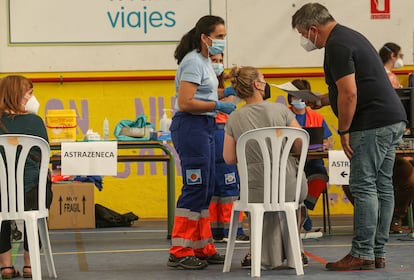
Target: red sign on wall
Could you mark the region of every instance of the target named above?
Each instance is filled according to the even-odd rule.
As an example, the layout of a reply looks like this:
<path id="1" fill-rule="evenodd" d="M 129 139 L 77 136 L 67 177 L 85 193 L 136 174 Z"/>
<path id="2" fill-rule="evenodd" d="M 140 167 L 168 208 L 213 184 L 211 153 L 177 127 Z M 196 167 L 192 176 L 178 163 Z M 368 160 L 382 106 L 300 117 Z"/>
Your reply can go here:
<path id="1" fill-rule="evenodd" d="M 371 0 L 371 19 L 389 19 L 390 17 L 390 0 Z"/>

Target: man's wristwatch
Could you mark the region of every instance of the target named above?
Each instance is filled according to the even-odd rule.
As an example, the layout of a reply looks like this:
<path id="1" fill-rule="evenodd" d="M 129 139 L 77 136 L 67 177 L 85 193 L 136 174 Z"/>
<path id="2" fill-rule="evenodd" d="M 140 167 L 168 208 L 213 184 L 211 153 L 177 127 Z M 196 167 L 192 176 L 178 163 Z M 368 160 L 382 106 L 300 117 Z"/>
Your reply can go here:
<path id="1" fill-rule="evenodd" d="M 341 136 L 349 133 L 350 132 L 349 129 L 347 130 L 343 130 L 345 131 L 338 130 L 338 134 Z"/>

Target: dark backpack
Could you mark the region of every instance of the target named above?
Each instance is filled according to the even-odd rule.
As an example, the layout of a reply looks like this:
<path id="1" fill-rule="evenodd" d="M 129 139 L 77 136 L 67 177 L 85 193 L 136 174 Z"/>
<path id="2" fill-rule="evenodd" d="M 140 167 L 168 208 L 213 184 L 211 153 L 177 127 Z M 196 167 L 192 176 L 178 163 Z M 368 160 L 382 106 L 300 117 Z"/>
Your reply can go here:
<path id="1" fill-rule="evenodd" d="M 138 220 L 140 218 L 131 212 L 125 214 L 121 214 L 99 204 L 95 204 L 95 216 L 96 226 L 97 228 L 110 227 L 128 227 L 132 225 L 134 221 Z"/>

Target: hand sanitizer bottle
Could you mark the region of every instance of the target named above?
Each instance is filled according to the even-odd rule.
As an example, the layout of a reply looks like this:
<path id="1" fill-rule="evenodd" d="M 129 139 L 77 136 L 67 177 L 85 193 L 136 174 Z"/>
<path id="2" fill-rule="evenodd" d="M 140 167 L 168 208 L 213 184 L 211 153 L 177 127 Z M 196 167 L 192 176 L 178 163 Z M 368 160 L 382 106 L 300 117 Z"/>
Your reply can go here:
<path id="1" fill-rule="evenodd" d="M 172 121 L 171 119 L 167 117 L 166 111 L 170 110 L 168 109 L 163 109 L 164 112 L 162 118 L 160 120 L 160 131 L 167 132 L 168 132 Z"/>
<path id="2" fill-rule="evenodd" d="M 103 128 L 103 138 L 104 140 L 108 140 L 109 136 L 109 123 L 107 118 L 104 119 Z"/>

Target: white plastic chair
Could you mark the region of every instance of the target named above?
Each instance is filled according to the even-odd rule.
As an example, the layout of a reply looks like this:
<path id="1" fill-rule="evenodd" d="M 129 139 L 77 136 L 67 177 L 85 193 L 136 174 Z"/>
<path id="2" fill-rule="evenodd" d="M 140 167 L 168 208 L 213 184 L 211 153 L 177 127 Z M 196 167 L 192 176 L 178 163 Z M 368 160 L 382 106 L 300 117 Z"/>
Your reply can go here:
<path id="1" fill-rule="evenodd" d="M 244 133 L 238 138 L 236 148 L 240 181 L 240 200 L 234 202 L 232 212 L 225 260 L 223 272 L 229 272 L 231 264 L 235 243 L 239 217 L 241 211 L 250 212 L 251 230 L 250 236 L 251 244 L 251 277 L 260 277 L 261 271 L 261 258 L 262 242 L 263 222 L 264 212 L 284 212 L 286 215 L 279 215 L 284 242 L 284 246 L 289 245 L 294 256 L 288 256 L 289 260 L 293 262 L 297 275 L 304 275 L 300 246 L 300 238 L 297 226 L 297 216 L 296 211 L 299 206 L 299 200 L 303 171 L 306 159 L 309 140 L 309 135 L 305 130 L 301 129 L 286 127 L 269 127 L 251 130 Z M 253 203 L 249 202 L 248 190 L 248 163 L 246 159 L 246 145 L 248 146 L 253 142 L 257 142 L 260 147 L 264 165 L 264 192 L 263 203 Z M 286 169 L 288 160 L 293 144 L 296 139 L 302 139 L 301 153 L 299 159 L 295 197 L 294 201 L 285 201 L 286 175 Z"/>
<path id="2" fill-rule="evenodd" d="M 46 189 L 47 175 L 50 156 L 50 150 L 49 145 L 44 139 L 34 136 L 19 134 L 5 134 L 0 136 L 0 147 L 5 153 L 1 154 L 0 165 L 0 186 L 1 202 L 0 225 L 3 220 L 24 220 L 26 225 L 29 250 L 32 272 L 32 279 L 36 280 L 41 279 L 41 269 L 39 239 L 39 234 L 46 261 L 49 277 L 57 278 L 50 243 L 46 219 L 48 216 L 48 210 L 45 205 L 46 197 Z M 32 147 L 39 147 L 41 151 L 40 162 L 39 190 L 38 201 L 39 210 L 24 211 L 24 170 L 26 159 L 30 156 L 29 152 Z M 20 154 L 18 157 L 16 152 L 21 149 Z"/>

